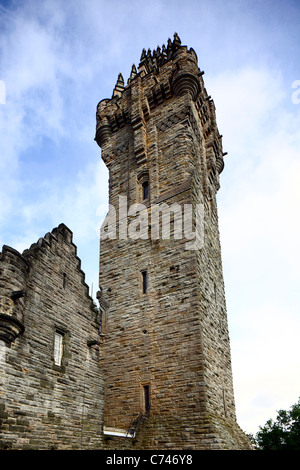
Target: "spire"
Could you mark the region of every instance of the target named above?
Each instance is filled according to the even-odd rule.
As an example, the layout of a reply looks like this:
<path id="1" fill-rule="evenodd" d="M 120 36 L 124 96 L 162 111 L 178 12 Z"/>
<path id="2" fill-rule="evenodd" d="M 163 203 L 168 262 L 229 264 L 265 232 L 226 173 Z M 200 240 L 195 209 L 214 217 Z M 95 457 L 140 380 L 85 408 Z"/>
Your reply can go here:
<path id="1" fill-rule="evenodd" d="M 142 51 L 141 58 L 140 57 L 140 62 L 142 62 L 146 57 L 146 52 L 145 47 Z"/>
<path id="2" fill-rule="evenodd" d="M 181 45 L 181 41 L 177 33 L 175 31 L 174 35 L 174 39 L 173 44 L 177 46 L 180 46 Z"/>
<path id="3" fill-rule="evenodd" d="M 144 48 L 141 55 L 139 66 L 139 72 L 143 71 L 143 73 L 147 73 L 154 72 L 163 64 L 172 57 L 173 53 L 175 53 L 181 46 L 181 40 L 175 31 L 173 41 L 169 38 L 167 42 L 167 47 L 163 44 L 162 49 L 159 45 L 152 52 L 150 48 L 147 50 Z"/>
<path id="4" fill-rule="evenodd" d="M 137 76 L 137 72 L 135 64 L 132 65 L 131 73 L 130 77 L 131 79 L 135 77 L 136 74 Z"/>
<path id="5" fill-rule="evenodd" d="M 119 73 L 117 81 L 115 87 L 113 91 L 113 97 L 116 96 L 121 96 L 121 94 L 124 89 L 124 79 L 121 73 Z"/>
<path id="6" fill-rule="evenodd" d="M 131 80 L 133 80 L 137 74 L 137 70 L 135 64 L 133 64 L 132 67 L 130 76 L 128 80 L 128 84 Z"/>
<path id="7" fill-rule="evenodd" d="M 165 46 L 164 43 L 162 47 L 161 58 L 162 58 L 162 62 L 166 61 L 168 56 L 167 55 L 167 51 Z"/>

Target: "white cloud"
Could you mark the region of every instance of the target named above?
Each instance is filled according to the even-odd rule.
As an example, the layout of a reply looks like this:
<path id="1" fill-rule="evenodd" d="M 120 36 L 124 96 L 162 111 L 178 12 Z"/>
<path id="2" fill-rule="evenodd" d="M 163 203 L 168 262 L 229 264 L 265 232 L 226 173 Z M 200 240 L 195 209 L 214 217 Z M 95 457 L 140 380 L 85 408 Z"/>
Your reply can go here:
<path id="1" fill-rule="evenodd" d="M 228 257 L 246 255 L 248 251 L 255 248 L 260 254 L 262 250 L 275 250 L 277 256 L 289 257 L 292 265 L 296 264 L 295 256 L 299 257 L 299 250 L 295 243 L 300 229 L 299 219 L 295 217 L 300 200 L 300 194 L 298 183 L 300 176 L 300 161 L 299 157 L 300 137 L 300 116 L 286 109 L 286 93 L 279 78 L 277 82 L 272 71 L 242 70 L 227 76 L 218 76 L 212 84 L 215 99 L 218 103 L 217 112 L 220 132 L 224 134 L 226 143 L 230 143 L 229 155 L 225 157 L 225 169 L 221 176 L 221 189 L 218 196 L 219 200 L 222 238 L 228 249 Z"/>
<path id="2" fill-rule="evenodd" d="M 255 433 L 260 425 L 264 424 L 270 418 L 275 418 L 279 409 L 287 409 L 298 400 L 300 381 L 297 372 L 299 368 L 298 333 L 300 326 L 300 320 L 298 312 L 287 308 L 283 305 L 278 305 L 275 298 L 274 301 L 256 308 L 256 310 L 246 308 L 240 312 L 240 318 L 235 318 L 235 326 L 236 330 L 244 331 L 244 335 L 235 338 L 232 349 L 234 358 L 233 365 L 233 371 L 235 380 L 236 406 L 240 425 L 246 427 L 246 431 Z"/>
<path id="3" fill-rule="evenodd" d="M 94 65 L 90 63 L 75 34 L 71 42 L 72 32 L 64 29 L 69 20 L 76 15 L 70 3 L 65 3 L 62 9 L 57 2 L 38 2 L 43 7 L 36 11 L 34 3 L 28 2 L 27 6 L 21 5 L 16 14 L 7 15 L 5 33 L 1 37 L 1 68 L 6 86 L 6 104 L 0 107 L 0 138 L 2 149 L 0 160 L 0 197 L 5 203 L 0 206 L 0 227 L 5 225 L 10 218 L 22 219 L 26 227 L 43 214 L 49 214 L 53 211 L 65 215 L 63 207 L 68 206 L 76 211 L 76 202 L 72 198 L 77 195 L 77 205 L 81 198 L 79 210 L 85 214 L 84 203 L 88 203 L 89 191 L 80 188 L 81 183 L 91 188 L 87 181 L 82 181 L 85 173 L 94 176 L 85 157 L 79 162 L 80 154 L 63 155 L 56 169 L 58 175 L 52 179 L 44 162 L 48 157 L 42 145 L 46 138 L 59 145 L 63 139 L 72 139 L 74 134 L 83 141 L 92 140 L 93 136 L 91 127 L 87 136 L 86 110 L 83 106 L 83 100 L 88 92 L 86 88 L 91 77 Z M 41 151 L 36 164 L 38 173 L 29 173 L 30 156 L 31 148 L 36 154 L 39 147 Z M 77 174 L 77 180 L 68 181 L 68 172 L 72 175 Z M 27 190 L 33 182 L 32 195 Z M 96 106 L 96 99 L 91 117 L 93 119 Z M 65 186 L 60 182 L 65 176 Z M 32 180 L 24 179 L 24 174 Z M 53 162 L 59 161 L 53 156 Z"/>
<path id="4" fill-rule="evenodd" d="M 300 387 L 299 370 L 300 357 L 298 342 L 300 298 L 298 294 L 300 251 L 298 242 L 300 234 L 300 222 L 298 216 L 300 197 L 300 118 L 296 108 L 290 106 L 289 90 L 285 90 L 281 76 L 268 69 L 254 70 L 247 68 L 215 77 L 211 84 L 216 105 L 219 129 L 224 135 L 225 144 L 229 146 L 224 172 L 221 176 L 221 188 L 218 196 L 221 238 L 232 349 L 234 379 L 238 420 L 247 432 L 256 432 L 270 417 L 275 418 L 277 409 L 288 408 L 297 401 Z"/>

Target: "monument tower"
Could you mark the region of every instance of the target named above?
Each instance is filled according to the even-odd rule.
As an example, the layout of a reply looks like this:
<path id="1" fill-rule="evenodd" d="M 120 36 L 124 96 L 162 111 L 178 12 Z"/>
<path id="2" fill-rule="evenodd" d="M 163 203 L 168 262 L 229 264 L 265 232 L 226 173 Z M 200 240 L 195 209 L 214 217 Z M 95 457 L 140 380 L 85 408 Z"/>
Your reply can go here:
<path id="1" fill-rule="evenodd" d="M 109 212 L 102 229 L 100 247 L 100 289 L 98 295 L 102 311 L 102 364 L 105 380 L 105 408 L 104 423 L 107 448 L 165 449 L 249 449 L 251 444 L 236 422 L 229 337 L 223 279 L 216 198 L 219 187 L 219 176 L 224 168 L 222 142 L 216 123 L 214 103 L 206 91 L 195 51 L 182 45 L 176 33 L 173 40 L 153 51 L 143 50 L 138 69 L 134 65 L 126 85 L 120 73 L 111 99 L 101 100 L 97 108 L 96 140 L 101 149 L 102 158 L 109 171 Z"/>

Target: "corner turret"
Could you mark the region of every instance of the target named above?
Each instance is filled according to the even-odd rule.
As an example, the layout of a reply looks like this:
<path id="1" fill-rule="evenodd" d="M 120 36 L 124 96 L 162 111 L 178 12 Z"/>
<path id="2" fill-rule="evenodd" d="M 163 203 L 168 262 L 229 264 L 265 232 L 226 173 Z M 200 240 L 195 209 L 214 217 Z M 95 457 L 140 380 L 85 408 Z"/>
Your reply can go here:
<path id="1" fill-rule="evenodd" d="M 5 245 L 0 254 L 0 339 L 8 344 L 12 343 L 24 330 L 24 300 L 26 293 L 26 286 L 29 267 L 27 262 L 21 254 L 17 250 Z"/>

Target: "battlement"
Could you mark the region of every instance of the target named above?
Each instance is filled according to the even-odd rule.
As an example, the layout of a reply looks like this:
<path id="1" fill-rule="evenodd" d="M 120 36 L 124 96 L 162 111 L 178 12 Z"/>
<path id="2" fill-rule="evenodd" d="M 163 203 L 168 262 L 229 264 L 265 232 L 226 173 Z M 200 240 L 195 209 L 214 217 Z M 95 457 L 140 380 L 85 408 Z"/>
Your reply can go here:
<path id="1" fill-rule="evenodd" d="M 77 251 L 76 247 L 73 243 L 73 235 L 70 229 L 64 224 L 60 224 L 59 226 L 55 228 L 50 232 L 46 233 L 44 237 L 39 238 L 37 242 L 32 244 L 29 248 L 23 251 L 23 256 L 27 257 L 34 254 L 36 250 L 51 246 L 51 244 L 54 240 L 58 242 L 58 237 L 61 235 L 63 239 L 73 247 L 75 255 Z"/>
<path id="2" fill-rule="evenodd" d="M 173 41 L 169 38 L 166 47 L 164 43 L 161 48 L 159 45 L 155 50 L 151 51 L 150 47 L 147 52 L 145 48 L 144 48 L 141 55 L 139 64 L 137 69 L 134 63 L 127 84 L 129 84 L 139 75 L 142 77 L 152 73 L 157 74 L 162 66 L 168 61 L 177 59 L 178 53 L 182 53 L 184 52 L 189 54 L 189 59 L 197 64 L 197 56 L 193 48 L 188 49 L 187 46 L 182 46 L 181 41 L 177 33 L 175 33 Z M 121 73 L 120 73 L 115 87 L 113 91 L 112 97 L 119 96 L 125 88 L 124 79 Z"/>
<path id="3" fill-rule="evenodd" d="M 63 241 L 68 245 L 71 253 L 75 256 L 77 263 L 77 267 L 81 274 L 82 282 L 86 289 L 88 297 L 90 297 L 91 301 L 94 300 L 89 295 L 89 287 L 85 281 L 85 274 L 81 267 L 81 261 L 77 254 L 77 247 L 73 241 L 73 233 L 65 224 L 61 223 L 58 227 L 55 227 L 52 231 L 45 234 L 45 236 L 40 238 L 37 242 L 32 244 L 29 249 L 24 250 L 22 255 L 28 260 L 32 257 L 34 257 L 38 255 L 39 250 L 50 248 L 53 244 L 58 242 Z"/>
<path id="4" fill-rule="evenodd" d="M 202 79 L 203 72 L 198 69 L 197 56 L 194 50 L 181 45 L 181 40 L 175 32 L 173 42 L 169 39 L 167 45 L 152 51 L 143 49 L 138 68 L 134 64 L 126 86 L 121 72 L 119 74 L 111 99 L 104 99 L 99 102 L 96 115 L 97 121 L 96 135 L 95 139 L 100 147 L 106 142 L 113 133 L 125 125 L 131 123 L 135 128 L 140 119 L 137 119 L 136 113 L 141 114 L 138 109 L 134 112 L 134 107 L 130 108 L 127 91 L 133 98 L 138 94 L 140 80 L 149 80 L 149 83 L 143 83 L 143 89 L 147 91 L 146 96 L 138 96 L 142 110 L 144 120 L 149 121 L 151 109 L 172 97 L 190 93 L 194 102 L 201 91 L 208 97 Z M 123 97 L 122 104 L 119 99 Z"/>
<path id="5" fill-rule="evenodd" d="M 173 43 L 169 37 L 167 44 L 167 48 L 163 43 L 162 49 L 158 46 L 156 50 L 151 51 L 149 48 L 147 53 L 145 48 L 143 49 L 140 60 L 139 67 L 139 71 L 143 71 L 146 73 L 153 73 L 157 72 L 158 68 L 164 64 L 164 63 L 173 58 L 175 54 L 181 46 L 181 41 L 177 33 L 175 33 Z"/>
<path id="6" fill-rule="evenodd" d="M 179 36 L 175 32 L 173 42 L 169 39 L 166 46 L 159 47 L 154 51 L 143 49 L 138 67 L 132 66 L 131 73 L 126 85 L 120 72 L 111 98 L 107 98 L 100 101 L 97 107 L 96 118 L 96 133 L 95 140 L 102 150 L 101 156 L 108 168 L 120 157 L 131 159 L 128 141 L 129 134 L 133 134 L 133 149 L 136 165 L 141 168 L 140 172 L 144 170 L 150 172 L 149 165 L 154 160 L 150 157 L 153 152 L 156 133 L 170 133 L 174 135 L 168 141 L 175 143 L 180 137 L 182 126 L 188 126 L 191 138 L 189 145 L 184 137 L 183 152 L 187 154 L 187 145 L 195 146 L 191 142 L 198 142 L 200 146 L 197 152 L 203 152 L 202 193 L 208 205 L 220 187 L 219 176 L 224 168 L 224 154 L 222 144 L 222 136 L 219 132 L 216 121 L 215 105 L 204 84 L 203 77 L 204 72 L 198 67 L 198 59 L 194 49 L 181 44 Z M 193 167 L 197 159 L 190 157 L 188 173 L 195 174 Z M 181 144 L 179 143 L 173 145 L 175 154 Z"/>

